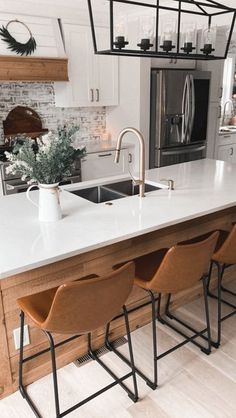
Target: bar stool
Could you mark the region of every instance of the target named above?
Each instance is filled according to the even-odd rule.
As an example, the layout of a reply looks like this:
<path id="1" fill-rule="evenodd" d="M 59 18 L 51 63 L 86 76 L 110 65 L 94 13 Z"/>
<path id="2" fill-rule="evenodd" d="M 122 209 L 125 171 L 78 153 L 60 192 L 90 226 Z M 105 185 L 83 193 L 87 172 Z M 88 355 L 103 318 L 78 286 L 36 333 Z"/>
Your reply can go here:
<path id="1" fill-rule="evenodd" d="M 116 271 L 104 277 L 95 276 L 64 284 L 59 287 L 21 298 L 17 300 L 21 310 L 20 356 L 19 357 L 19 389 L 22 395 L 26 400 L 37 418 L 41 417 L 36 407 L 27 392 L 23 382 L 23 365 L 28 361 L 44 353 L 50 351 L 51 357 L 53 380 L 56 417 L 63 417 L 102 393 L 118 384 L 127 392 L 129 396 L 135 403 L 138 399 L 137 384 L 136 379 L 127 309 L 124 305 L 132 289 L 134 280 L 134 263 L 130 262 L 125 265 Z M 90 357 L 98 362 L 110 375 L 115 381 L 63 412 L 60 412 L 56 363 L 55 349 L 65 343 L 71 341 L 78 336 L 88 334 L 88 350 Z M 110 323 L 119 312 L 123 309 L 129 351 L 131 371 L 121 377 L 117 377 L 113 371 L 108 368 L 101 359 L 97 357 L 96 352 L 92 349 L 91 338 L 91 332 Z M 28 357 L 24 358 L 23 354 L 24 320 L 25 314 L 32 320 L 37 328 L 41 329 L 46 336 L 49 342 L 49 348 Z M 59 343 L 55 344 L 52 333 L 67 334 L 73 335 L 67 339 Z M 134 393 L 123 382 L 130 377 L 133 378 Z"/>
<path id="2" fill-rule="evenodd" d="M 219 236 L 219 232 L 215 232 L 203 240 L 192 244 L 180 244 L 168 249 L 157 251 L 147 255 L 134 259 L 135 265 L 135 284 L 147 292 L 150 296 L 152 307 L 153 364 L 154 376 L 152 381 L 140 370 L 136 367 L 137 374 L 154 390 L 157 386 L 158 381 L 157 370 L 157 363 L 160 359 L 186 344 L 186 343 L 191 342 L 201 349 L 205 354 L 210 354 L 211 350 L 211 334 L 207 292 L 207 288 L 209 265 Z M 179 319 L 170 312 L 171 295 L 189 289 L 198 283 L 202 279 L 203 287 L 205 312 L 206 326 L 203 330 L 198 331 L 185 322 Z M 158 356 L 157 352 L 157 344 L 156 319 L 177 332 L 186 339 Z M 189 336 L 173 324 L 173 320 L 179 323 L 194 334 Z M 161 314 L 161 300 L 162 294 L 167 294 L 167 301 L 165 307 L 164 315 Z M 207 343 L 207 348 L 194 340 L 198 337 L 202 337 Z M 115 352 L 128 364 L 130 364 L 128 360 L 115 349 Z M 111 343 L 107 343 L 112 350 L 114 348 Z M 158 295 L 158 300 L 155 296 L 156 292 Z M 207 332 L 207 336 L 203 335 Z M 156 301 L 158 302 L 156 307 Z"/>
<path id="3" fill-rule="evenodd" d="M 235 224 L 230 232 L 226 231 L 220 231 L 220 237 L 219 242 L 217 246 L 218 247 L 213 255 L 211 264 L 210 268 L 208 286 L 208 295 L 218 300 L 218 330 L 217 341 L 216 343 L 218 348 L 221 342 L 221 322 L 224 321 L 232 316 L 236 313 L 236 305 L 228 301 L 222 297 L 222 291 L 231 295 L 232 296 L 236 297 L 236 293 L 232 291 L 228 288 L 222 285 L 223 276 L 226 269 L 236 264 L 236 226 Z M 217 296 L 212 293 L 209 289 L 212 271 L 214 263 L 217 267 L 218 271 L 218 289 Z M 221 317 L 221 304 L 222 302 L 232 308 L 233 308 L 233 311 Z"/>

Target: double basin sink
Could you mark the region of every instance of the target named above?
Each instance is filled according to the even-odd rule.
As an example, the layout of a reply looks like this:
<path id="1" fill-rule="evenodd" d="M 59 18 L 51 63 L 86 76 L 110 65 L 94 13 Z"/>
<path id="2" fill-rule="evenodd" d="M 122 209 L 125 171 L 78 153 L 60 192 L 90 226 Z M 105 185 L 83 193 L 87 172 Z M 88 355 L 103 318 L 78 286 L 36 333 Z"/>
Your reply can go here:
<path id="1" fill-rule="evenodd" d="M 101 185 L 93 187 L 72 191 L 70 192 L 94 203 L 101 203 L 123 198 L 130 196 L 139 195 L 139 185 L 134 184 L 132 180 L 123 181 L 105 185 Z M 159 187 L 155 186 L 145 183 L 145 193 L 161 189 Z"/>

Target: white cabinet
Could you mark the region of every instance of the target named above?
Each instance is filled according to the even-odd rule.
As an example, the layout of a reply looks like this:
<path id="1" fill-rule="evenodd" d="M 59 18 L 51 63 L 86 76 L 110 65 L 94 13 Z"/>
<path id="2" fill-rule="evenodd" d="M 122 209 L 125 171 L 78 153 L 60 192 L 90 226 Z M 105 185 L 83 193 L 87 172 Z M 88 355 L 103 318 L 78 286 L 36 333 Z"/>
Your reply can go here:
<path id="1" fill-rule="evenodd" d="M 227 145 L 223 145 L 218 147 L 218 157 L 217 155 L 218 160 L 221 160 L 233 163 L 236 163 L 236 144 L 231 144 Z"/>
<path id="2" fill-rule="evenodd" d="M 115 155 L 115 151 L 108 151 L 96 153 L 89 154 L 81 160 L 81 165 L 82 181 L 85 181 L 105 177 L 122 174 L 128 172 L 129 166 L 129 153 L 128 149 L 123 149 L 120 153 L 120 160 L 117 165 L 114 161 Z"/>
<path id="3" fill-rule="evenodd" d="M 167 59 L 157 58 L 152 58 L 151 63 L 152 68 L 162 68 L 179 69 L 177 68 L 186 69 L 195 69 L 196 65 L 196 61 L 195 60 L 185 59 L 187 60 L 172 58 Z"/>
<path id="4" fill-rule="evenodd" d="M 69 62 L 69 82 L 65 83 L 55 83 L 55 94 L 56 106 L 61 107 L 69 107 L 108 106 L 118 105 L 118 57 L 102 56 L 94 54 L 90 27 L 65 23 L 63 29 L 66 52 Z M 101 39 L 107 36 L 107 28 L 98 28 L 98 35 Z"/>
<path id="5" fill-rule="evenodd" d="M 214 61 L 199 61 L 198 64 L 198 69 L 200 70 L 207 71 L 211 72 L 210 93 L 210 99 L 209 97 L 210 102 L 215 102 L 220 103 L 222 97 L 223 91 L 223 78 L 224 64 L 224 60 L 218 60 Z"/>
<path id="6" fill-rule="evenodd" d="M 210 102 L 209 105 L 208 118 L 207 139 L 207 158 L 214 158 L 215 154 L 215 150 L 217 145 L 216 139 L 217 139 L 220 126 L 221 112 L 221 107 L 219 103 Z"/>

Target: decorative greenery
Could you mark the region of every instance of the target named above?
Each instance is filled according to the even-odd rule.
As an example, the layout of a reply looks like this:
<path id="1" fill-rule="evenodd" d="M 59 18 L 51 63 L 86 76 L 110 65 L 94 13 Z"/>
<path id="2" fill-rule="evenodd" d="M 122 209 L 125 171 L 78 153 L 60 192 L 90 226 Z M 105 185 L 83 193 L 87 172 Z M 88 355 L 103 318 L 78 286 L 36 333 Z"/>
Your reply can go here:
<path id="1" fill-rule="evenodd" d="M 23 181 L 28 180 L 29 183 L 37 182 L 41 184 L 51 184 L 58 183 L 68 176 L 72 175 L 76 158 L 82 158 L 86 153 L 86 147 L 74 148 L 75 134 L 78 130 L 78 127 L 74 127 L 69 129 L 63 128 L 59 129 L 54 133 L 50 132 L 37 140 L 37 146 L 35 146 L 35 142 L 30 138 L 17 139 L 12 153 L 5 152 L 7 158 L 11 164 L 7 168 L 7 172 L 10 173 L 21 175 Z"/>
<path id="2" fill-rule="evenodd" d="M 22 56 L 25 55 L 27 56 L 32 54 L 35 50 L 37 46 L 35 39 L 32 34 L 32 33 L 26 24 L 20 21 L 16 20 L 13 20 L 8 23 L 6 27 L 4 26 L 3 25 L 1 29 L 0 27 L 0 35 L 2 40 L 8 44 L 8 49 Z M 19 42 L 12 36 L 8 30 L 8 26 L 13 22 L 16 22 L 21 24 L 25 26 L 29 33 L 30 37 L 28 41 L 24 44 L 20 42 Z"/>

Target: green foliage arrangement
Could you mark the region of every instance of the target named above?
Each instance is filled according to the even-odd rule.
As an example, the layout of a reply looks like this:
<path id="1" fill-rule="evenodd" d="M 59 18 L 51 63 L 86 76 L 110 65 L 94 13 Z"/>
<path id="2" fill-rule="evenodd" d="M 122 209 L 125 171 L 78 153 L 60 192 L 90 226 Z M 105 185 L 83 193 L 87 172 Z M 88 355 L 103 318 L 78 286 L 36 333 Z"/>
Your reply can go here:
<path id="1" fill-rule="evenodd" d="M 17 141 L 13 149 L 12 153 L 7 152 L 5 153 L 10 164 L 7 168 L 8 173 L 16 174 L 21 176 L 22 180 L 26 180 L 30 183 L 36 182 L 40 184 L 53 184 L 58 183 L 66 177 L 71 175 L 73 171 L 75 160 L 83 157 L 86 153 L 86 147 L 76 148 L 74 146 L 75 133 L 78 131 L 78 127 L 74 127 L 69 129 L 64 128 L 58 129 L 56 133 L 50 132 L 37 140 L 37 151 L 35 148 L 35 142 L 30 138 L 24 138 L 23 140 Z"/>

